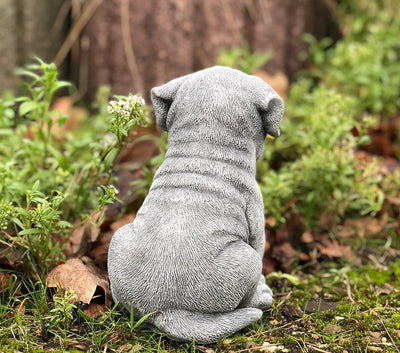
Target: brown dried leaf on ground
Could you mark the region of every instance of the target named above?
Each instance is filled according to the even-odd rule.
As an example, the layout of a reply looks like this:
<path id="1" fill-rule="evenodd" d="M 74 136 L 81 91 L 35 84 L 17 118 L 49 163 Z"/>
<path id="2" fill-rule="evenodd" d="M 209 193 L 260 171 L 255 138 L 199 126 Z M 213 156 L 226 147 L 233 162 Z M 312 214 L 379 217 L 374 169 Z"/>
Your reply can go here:
<path id="1" fill-rule="evenodd" d="M 6 268 L 21 269 L 23 266 L 22 256 L 19 250 L 10 245 L 2 244 L 0 244 L 0 266 L 4 266 Z"/>
<path id="2" fill-rule="evenodd" d="M 95 316 L 101 311 L 104 311 L 106 307 L 111 304 L 111 295 L 106 274 L 99 271 L 93 263 L 93 261 L 87 257 L 80 258 L 82 259 L 75 258 L 67 260 L 66 262 L 56 267 L 48 274 L 47 278 L 48 288 L 61 286 L 64 290 L 68 290 L 74 292 L 80 302 L 88 305 L 87 311 L 86 315 Z M 98 310 L 93 310 L 95 306 Z"/>
<path id="3" fill-rule="evenodd" d="M 287 242 L 283 244 L 274 248 L 272 252 L 272 257 L 277 260 L 281 261 L 283 267 L 290 267 L 290 266 L 297 257 L 298 255 L 296 250 Z"/>
<path id="4" fill-rule="evenodd" d="M 68 255 L 81 256 L 85 254 L 90 246 L 97 240 L 100 234 L 100 224 L 105 214 L 106 210 L 104 210 L 91 215 L 90 222 L 86 222 L 80 226 L 74 229 L 71 235 L 70 240 L 70 246 Z"/>
<path id="5" fill-rule="evenodd" d="M 17 313 L 21 316 L 25 314 L 26 308 L 24 304 L 23 303 L 15 305 L 13 308 L 7 308 L 9 309 L 7 315 L 8 318 L 13 318 L 16 316 L 16 312 Z"/>
<path id="6" fill-rule="evenodd" d="M 305 233 L 304 231 L 300 239 L 302 242 L 307 244 L 312 243 L 314 242 L 314 238 L 311 232 L 307 231 Z"/>
<path id="7" fill-rule="evenodd" d="M 375 295 L 383 294 L 388 295 L 392 294 L 396 289 L 390 284 L 388 283 L 384 283 L 386 284 L 379 285 L 375 290 Z"/>
<path id="8" fill-rule="evenodd" d="M 317 247 L 321 254 L 326 256 L 332 259 L 337 258 L 344 257 L 358 267 L 361 263 L 361 259 L 355 255 L 353 251 L 350 246 L 346 246 L 339 243 L 336 239 L 332 240 L 326 235 L 322 235 L 320 238 L 321 243 L 317 244 Z"/>
<path id="9" fill-rule="evenodd" d="M 373 235 L 378 233 L 382 231 L 387 222 L 386 218 L 379 219 L 375 217 L 368 216 L 360 218 L 352 219 L 346 219 L 345 223 L 338 232 L 338 236 L 342 238 L 349 238 L 357 235 L 362 238 L 366 236 Z"/>
<path id="10" fill-rule="evenodd" d="M 127 224 L 132 223 L 135 218 L 135 214 L 125 214 L 124 216 L 112 223 L 110 227 L 113 233 L 115 233 L 118 229 Z"/>
<path id="11" fill-rule="evenodd" d="M 398 116 L 387 120 L 380 123 L 379 127 L 371 127 L 368 132 L 370 136 L 371 140 L 371 144 L 362 147 L 362 149 L 372 154 L 379 155 L 386 157 L 394 157 L 396 158 L 400 150 L 400 147 L 398 143 L 398 131 L 397 127 L 400 120 L 400 116 Z"/>
<path id="12" fill-rule="evenodd" d="M 286 315 L 293 318 L 294 317 L 301 317 L 303 316 L 303 312 L 299 306 L 295 305 L 287 304 L 283 304 L 282 307 L 282 312 Z"/>
<path id="13" fill-rule="evenodd" d="M 102 231 L 99 235 L 97 239 L 92 245 L 84 254 L 94 260 L 95 263 L 98 268 L 106 272 L 107 263 L 108 251 L 111 239 L 114 233 L 121 227 L 129 223 L 132 223 L 135 217 L 135 214 L 126 214 L 118 220 L 114 222 L 110 225 L 110 231 Z"/>
<path id="14" fill-rule="evenodd" d="M 0 293 L 6 292 L 9 286 L 9 275 L 7 273 L 3 272 L 0 269 Z"/>

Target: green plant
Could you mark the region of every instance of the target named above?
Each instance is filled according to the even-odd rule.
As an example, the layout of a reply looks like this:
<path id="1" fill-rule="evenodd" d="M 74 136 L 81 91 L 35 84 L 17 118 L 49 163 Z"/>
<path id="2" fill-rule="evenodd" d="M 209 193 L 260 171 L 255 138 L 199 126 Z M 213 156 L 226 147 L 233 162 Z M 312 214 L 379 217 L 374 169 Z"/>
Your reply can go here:
<path id="1" fill-rule="evenodd" d="M 241 47 L 233 47 L 229 49 L 220 51 L 219 56 L 216 62 L 218 66 L 219 65 L 226 66 L 238 69 L 246 73 L 251 74 L 268 62 L 272 57 L 272 53 L 268 52 L 264 53 L 253 52 L 251 49 L 249 44 L 243 39 Z"/>
<path id="2" fill-rule="evenodd" d="M 300 280 L 298 276 L 293 275 L 285 273 L 279 272 L 271 272 L 273 273 L 269 273 L 266 277 L 266 280 L 268 280 L 272 278 L 283 279 L 285 279 L 289 281 L 293 286 L 297 286 L 300 284 Z"/>
<path id="3" fill-rule="evenodd" d="M 364 214 L 379 211 L 383 201 L 383 195 L 378 186 L 379 177 L 369 170 L 375 166 L 364 169 L 359 168 L 358 163 L 354 156 L 354 151 L 358 143 L 362 143 L 368 138 L 365 134 L 367 123 L 360 123 L 355 101 L 322 86 L 317 87 L 312 93 L 299 96 L 295 93 L 303 92 L 294 85 L 293 90 L 287 105 L 287 117 L 282 124 L 282 129 L 285 133 L 273 145 L 266 148 L 265 157 L 270 164 L 280 156 L 284 156 L 289 160 L 277 170 L 266 169 L 265 160 L 260 162 L 262 166 L 259 173 L 260 187 L 266 208 L 266 214 L 274 217 L 279 223 L 284 222 L 287 209 L 294 205 L 310 226 L 317 220 L 322 211 L 332 211 L 339 216 L 343 216 L 355 213 Z M 359 137 L 355 136 L 350 132 L 354 128 L 358 129 Z"/>
<path id="4" fill-rule="evenodd" d="M 38 63 L 19 70 L 19 74 L 27 77 L 30 81 L 24 83 L 27 94 L 16 98 L 6 92 L 0 100 L 0 241 L 10 246 L 19 247 L 23 253 L 27 263 L 31 269 L 38 267 L 42 270 L 49 268 L 62 256 L 62 249 L 71 228 L 71 223 L 77 220 L 86 221 L 94 213 L 117 200 L 117 192 L 113 185 L 112 167 L 127 138 L 129 131 L 147 121 L 146 111 L 142 107 L 144 101 L 138 96 L 118 97 L 118 101 L 112 101 L 108 109 L 111 114 L 106 114 L 108 95 L 103 94 L 99 114 L 87 120 L 87 127 L 75 130 L 62 129 L 67 117 L 51 109 L 53 98 L 59 89 L 69 87 L 69 83 L 57 80 L 57 70 L 54 64 L 48 64 L 38 59 Z"/>
<path id="5" fill-rule="evenodd" d="M 207 348 L 215 351 L 224 352 L 245 350 L 258 351 L 278 349 L 293 351 L 311 351 L 316 349 L 330 352 L 347 350 L 365 352 L 370 346 L 371 331 L 387 339 L 385 345 L 381 342 L 371 345 L 377 347 L 384 347 L 387 352 L 399 352 L 395 349 L 400 343 L 400 339 L 397 333 L 399 326 L 399 304 L 400 300 L 399 283 L 396 278 L 399 266 L 399 259 L 384 269 L 377 263 L 355 267 L 353 263 L 335 263 L 326 261 L 308 269 L 307 274 L 298 269 L 289 276 L 278 272 L 270 275 L 267 280 L 274 281 L 274 300 L 271 308 L 265 310 L 262 318 L 251 326 Z M 81 304 L 71 302 L 74 294 L 60 291 L 52 295 L 42 282 L 23 281 L 11 274 L 9 284 L 0 295 L 0 347 L 3 352 L 25 351 L 41 353 L 48 351 L 50 347 L 56 352 L 74 352 L 78 350 L 91 352 L 116 351 L 173 352 L 182 353 L 195 350 L 195 343 L 185 344 L 172 341 L 147 329 L 140 320 L 135 322 L 132 314 L 129 318 L 117 304 L 95 318 L 88 316 Z M 381 288 L 392 290 L 390 294 L 379 293 Z M 308 310 L 312 301 L 315 309 Z M 375 252 L 384 248 L 374 247 Z"/>
<path id="6" fill-rule="evenodd" d="M 58 288 L 58 293 L 53 296 L 53 308 L 49 312 L 49 323 L 54 326 L 59 327 L 61 332 L 64 332 L 70 328 L 74 318 L 74 314 L 78 307 L 74 304 L 77 300 L 77 296 L 73 292 L 65 291 L 61 288 Z"/>
<path id="7" fill-rule="evenodd" d="M 311 76 L 318 81 L 323 83 L 330 88 L 335 88 L 349 96 L 355 97 L 360 110 L 378 114 L 384 118 L 393 116 L 398 110 L 400 106 L 400 97 L 398 90 L 400 83 L 400 68 L 398 64 L 400 56 L 400 45 L 398 39 L 400 35 L 400 22 L 397 14 L 400 9 L 400 3 L 396 0 L 385 0 L 373 2 L 362 0 L 355 1 L 345 1 L 341 4 L 339 12 L 345 37 L 332 46 L 329 37 L 319 41 L 307 33 L 303 38 L 309 43 L 309 52 L 303 57 L 308 57 L 311 64 L 310 70 L 303 73 L 307 76 Z"/>

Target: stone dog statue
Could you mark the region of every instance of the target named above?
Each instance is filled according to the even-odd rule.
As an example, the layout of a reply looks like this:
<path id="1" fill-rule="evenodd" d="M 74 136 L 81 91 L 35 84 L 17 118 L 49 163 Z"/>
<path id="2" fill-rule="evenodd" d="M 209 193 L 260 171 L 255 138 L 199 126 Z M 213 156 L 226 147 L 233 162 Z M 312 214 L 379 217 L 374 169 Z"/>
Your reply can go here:
<path id="1" fill-rule="evenodd" d="M 212 343 L 243 328 L 262 317 L 261 309 L 271 305 L 272 293 L 261 274 L 265 239 L 263 199 L 255 179 L 256 159 L 261 156 L 266 135 L 279 136 L 279 126 L 284 110 L 283 102 L 274 90 L 259 78 L 225 67 L 214 67 L 175 79 L 151 91 L 157 124 L 169 133 L 169 147 L 165 160 L 156 173 L 150 190 L 133 223 L 124 226 L 117 231 L 111 241 L 108 258 L 108 271 L 113 298 L 139 318 L 151 313 L 147 320 L 154 329 L 177 341 L 195 341 L 202 344 Z"/>

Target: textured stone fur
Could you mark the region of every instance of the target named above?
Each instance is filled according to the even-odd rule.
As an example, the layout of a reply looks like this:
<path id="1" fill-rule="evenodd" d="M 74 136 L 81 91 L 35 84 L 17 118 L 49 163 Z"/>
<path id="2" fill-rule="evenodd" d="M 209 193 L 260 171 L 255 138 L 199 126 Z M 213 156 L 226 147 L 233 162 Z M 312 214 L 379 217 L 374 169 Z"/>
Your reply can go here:
<path id="1" fill-rule="evenodd" d="M 158 125 L 169 133 L 169 147 L 165 160 L 155 175 L 151 188 L 133 223 L 120 228 L 113 237 L 108 255 L 108 269 L 113 298 L 129 310 L 133 308 L 136 318 L 157 311 L 147 321 L 158 331 L 165 333 L 172 339 L 206 344 L 214 342 L 245 327 L 262 316 L 260 309 L 271 305 L 272 293 L 261 274 L 265 238 L 264 229 L 264 211 L 262 197 L 255 179 L 256 159 L 261 155 L 266 134 L 279 136 L 279 125 L 284 111 L 283 102 L 273 89 L 259 78 L 226 67 L 213 67 L 173 80 L 166 84 L 152 89 L 152 99 Z"/>

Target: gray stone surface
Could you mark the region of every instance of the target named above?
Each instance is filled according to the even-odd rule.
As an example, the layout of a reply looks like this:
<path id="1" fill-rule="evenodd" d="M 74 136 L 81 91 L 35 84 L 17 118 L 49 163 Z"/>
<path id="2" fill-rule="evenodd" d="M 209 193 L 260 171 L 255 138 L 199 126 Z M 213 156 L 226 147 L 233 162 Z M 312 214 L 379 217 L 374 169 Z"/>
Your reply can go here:
<path id="1" fill-rule="evenodd" d="M 259 78 L 226 67 L 213 67 L 171 81 L 152 90 L 152 99 L 158 125 L 168 132 L 169 147 L 165 160 L 156 173 L 150 190 L 133 223 L 120 228 L 113 236 L 109 249 L 108 264 L 110 282 L 113 298 L 139 317 L 155 312 L 148 320 L 157 330 L 166 333 L 171 339 L 207 344 L 227 336 L 261 318 L 263 308 L 272 304 L 272 294 L 261 273 L 265 241 L 263 200 L 255 178 L 256 160 L 262 153 L 266 134 L 279 137 L 279 126 L 284 109 L 282 100 L 271 87 Z"/>

